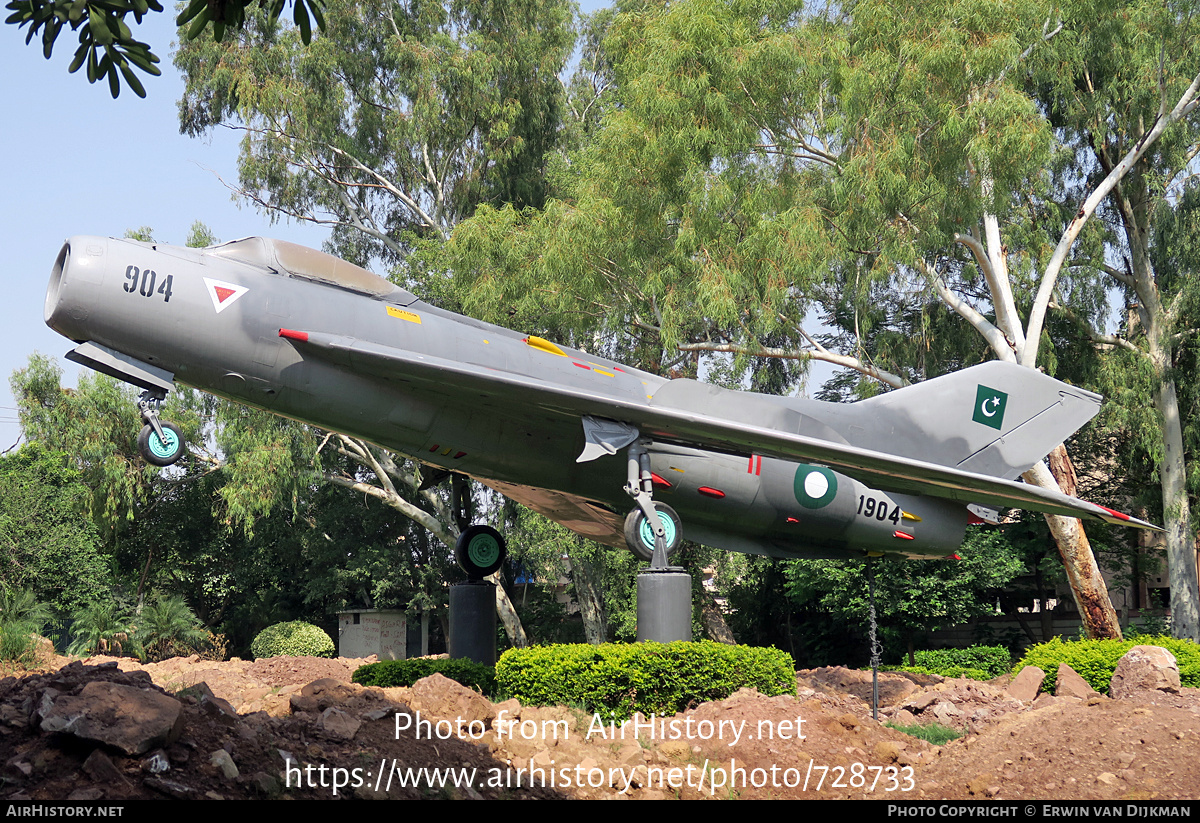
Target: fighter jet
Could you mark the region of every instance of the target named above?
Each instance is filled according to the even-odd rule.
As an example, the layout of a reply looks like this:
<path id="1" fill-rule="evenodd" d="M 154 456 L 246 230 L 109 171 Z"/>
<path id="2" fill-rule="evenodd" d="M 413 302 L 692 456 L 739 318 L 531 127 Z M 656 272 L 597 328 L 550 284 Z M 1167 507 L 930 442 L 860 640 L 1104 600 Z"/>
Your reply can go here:
<path id="1" fill-rule="evenodd" d="M 588 538 L 628 549 L 661 568 L 684 539 L 734 551 L 781 557 L 952 557 L 970 523 L 995 519 L 1000 508 L 1015 507 L 1155 530 L 1145 521 L 1016 479 L 1097 413 L 1101 397 L 1014 364 L 991 362 L 855 403 L 841 404 L 728 390 L 688 379 L 671 380 L 576 349 L 442 310 L 375 274 L 322 252 L 256 236 L 199 250 L 127 240 L 80 236 L 67 240 L 54 264 L 45 305 L 47 325 L 79 344 L 67 358 L 142 388 L 140 448 L 145 460 L 164 467 L 179 459 L 187 447 L 177 426 L 159 418 L 160 405 L 176 382 L 396 450 L 442 472 L 472 477 Z M 455 553 L 473 577 L 488 574 L 504 562 L 504 538 L 488 526 L 473 526 L 464 531 Z"/>

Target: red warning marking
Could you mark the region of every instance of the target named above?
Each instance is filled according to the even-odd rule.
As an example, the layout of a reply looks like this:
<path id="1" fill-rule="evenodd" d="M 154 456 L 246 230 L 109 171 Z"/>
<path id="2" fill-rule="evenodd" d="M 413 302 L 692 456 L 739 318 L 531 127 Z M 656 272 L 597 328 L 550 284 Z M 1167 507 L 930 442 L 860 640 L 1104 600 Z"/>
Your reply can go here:
<path id="1" fill-rule="evenodd" d="M 429 451 L 432 453 L 438 451 L 440 448 L 440 444 L 435 444 Z"/>
<path id="2" fill-rule="evenodd" d="M 895 531 L 893 535 L 894 538 L 897 538 L 909 540 L 913 540 L 916 538 L 914 536 L 900 531 Z"/>
<path id="3" fill-rule="evenodd" d="M 1111 509 L 1101 505 L 1099 507 L 1110 514 L 1122 520 L 1127 521 L 1131 519 L 1130 516 L 1117 511 Z"/>
<path id="4" fill-rule="evenodd" d="M 586 369 L 590 371 L 591 367 L 587 365 L 578 362 L 572 361 L 574 365 L 581 368 Z"/>
<path id="5" fill-rule="evenodd" d="M 289 329 L 281 329 L 279 331 L 279 336 L 283 338 L 296 340 L 303 342 L 307 342 L 309 338 L 308 333 Z"/>
<path id="6" fill-rule="evenodd" d="M 666 480 L 656 473 L 652 472 L 651 475 L 651 479 L 654 484 L 662 486 L 666 488 L 671 488 L 672 484 Z"/>
<path id="7" fill-rule="evenodd" d="M 719 499 L 725 497 L 725 493 L 721 490 L 706 486 L 698 487 L 698 492 L 703 495 Z"/>
<path id="8" fill-rule="evenodd" d="M 218 286 L 214 286 L 214 290 L 217 296 L 219 302 L 224 302 L 229 297 L 236 293 L 235 290 Z"/>
<path id="9" fill-rule="evenodd" d="M 787 522 L 792 524 L 796 524 L 800 522 L 797 518 L 792 517 L 788 516 L 790 517 L 787 517 Z"/>
<path id="10" fill-rule="evenodd" d="M 464 451 L 459 451 L 454 455 L 454 459 L 459 459 L 463 457 L 468 453 Z"/>
<path id="11" fill-rule="evenodd" d="M 754 474 L 757 476 L 761 476 L 762 460 L 761 456 L 755 455 L 751 455 L 749 458 L 748 469 L 748 473 Z"/>

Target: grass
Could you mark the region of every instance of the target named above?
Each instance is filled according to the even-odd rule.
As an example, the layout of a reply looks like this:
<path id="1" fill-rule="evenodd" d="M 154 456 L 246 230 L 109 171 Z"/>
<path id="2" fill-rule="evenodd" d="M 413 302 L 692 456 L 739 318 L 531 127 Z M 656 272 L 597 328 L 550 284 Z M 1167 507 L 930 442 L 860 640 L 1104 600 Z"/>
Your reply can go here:
<path id="1" fill-rule="evenodd" d="M 963 733 L 955 729 L 936 723 L 924 725 L 919 724 L 911 725 L 900 725 L 888 722 L 885 726 L 938 746 L 944 745 L 952 740 L 962 737 Z"/>

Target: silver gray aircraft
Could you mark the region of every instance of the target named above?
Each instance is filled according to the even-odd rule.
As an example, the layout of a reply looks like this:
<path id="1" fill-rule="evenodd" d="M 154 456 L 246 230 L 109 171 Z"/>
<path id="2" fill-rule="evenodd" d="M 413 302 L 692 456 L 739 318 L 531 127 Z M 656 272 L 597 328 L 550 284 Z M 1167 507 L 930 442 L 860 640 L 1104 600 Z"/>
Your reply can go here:
<path id="1" fill-rule="evenodd" d="M 1097 413 L 1101 397 L 1014 364 L 992 362 L 848 405 L 727 390 L 688 379 L 670 380 L 581 351 L 442 310 L 360 267 L 293 243 L 256 237 L 199 249 L 80 235 L 67 241 L 54 263 L 44 315 L 50 327 L 79 344 L 67 357 L 142 388 L 140 449 L 148 462 L 170 466 L 186 450 L 180 430 L 157 413 L 175 382 L 372 442 L 417 458 L 442 473 L 470 476 L 593 540 L 630 549 L 659 568 L 684 538 L 724 549 L 780 557 L 953 556 L 970 522 L 993 521 L 999 508 L 1013 507 L 1153 529 L 1150 523 L 1016 479 Z M 488 526 L 472 526 L 460 538 L 456 556 L 473 575 L 489 574 L 503 562 L 504 540 Z"/>

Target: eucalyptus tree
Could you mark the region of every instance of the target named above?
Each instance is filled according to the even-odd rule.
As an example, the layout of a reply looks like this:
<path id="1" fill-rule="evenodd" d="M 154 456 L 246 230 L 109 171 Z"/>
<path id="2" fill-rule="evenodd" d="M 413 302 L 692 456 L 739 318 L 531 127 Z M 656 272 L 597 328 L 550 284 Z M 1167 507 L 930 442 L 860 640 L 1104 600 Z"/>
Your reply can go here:
<path id="1" fill-rule="evenodd" d="M 91 84 L 106 78 L 113 99 L 119 96 L 122 79 L 141 98 L 147 94 L 135 69 L 151 76 L 160 76 L 159 57 L 151 51 L 151 45 L 136 38 L 129 22 L 140 25 L 147 14 L 164 12 L 164 6 L 156 0 L 10 0 L 5 7 L 11 14 L 4 22 L 23 28 L 27 26 L 26 45 L 38 37 L 46 60 L 50 58 L 59 35 L 68 29 L 77 34 L 78 45 L 68 70 L 73 73 L 86 65 L 85 75 Z M 274 0 L 268 4 L 247 0 L 189 0 L 176 19 L 188 39 L 197 39 L 211 26 L 216 41 L 222 40 L 228 28 L 241 28 L 245 21 L 247 9 L 253 5 L 258 6 L 273 18 L 280 18 L 285 8 L 285 0 Z M 291 0 L 293 20 L 306 43 L 310 41 L 314 24 L 319 28 L 323 26 L 323 0 Z"/>
<path id="2" fill-rule="evenodd" d="M 1104 332 L 1109 283 L 1133 289 L 1138 278 L 1116 263 L 1132 242 L 1144 251 L 1126 256 L 1146 261 L 1152 208 L 1191 162 L 1199 69 L 1189 11 L 1150 3 L 1052 4 L 1035 1 L 1001 7 L 979 0 L 951 0 L 911 7 L 871 1 L 816 10 L 793 1 L 624 3 L 606 41 L 618 95 L 588 146 L 576 155 L 560 195 L 539 212 L 485 209 L 457 229 L 452 246 L 471 310 L 603 324 L 629 351 L 657 347 L 664 368 L 705 352 L 733 354 L 741 366 L 754 358 L 835 363 L 891 388 L 990 356 L 1052 371 L 1058 366 L 1046 329 L 1047 311 L 1074 318 L 1102 346 L 1132 343 Z M 1049 518 L 1086 627 L 1096 637 L 1120 634 L 1086 536 L 1076 520 Z M 1162 453 L 1182 459 L 1182 447 L 1172 440 L 1166 345 L 1180 338 L 1157 281 L 1143 277 L 1140 296 L 1148 364 L 1158 362 Z M 1164 468 L 1174 581 L 1176 632 L 1195 637 L 1196 588 L 1186 509 Z M 848 334 L 840 351 L 811 325 L 818 311 Z M 879 323 L 916 331 L 879 350 Z M 1028 483 L 1055 484 L 1051 471 L 1039 465 L 1025 475 Z M 1064 450 L 1051 457 L 1065 483 L 1071 472 Z M 947 356 L 934 364 L 927 355 L 934 347 Z"/>
<path id="3" fill-rule="evenodd" d="M 389 265 L 394 279 L 428 299 L 446 298 L 440 250 L 455 225 L 483 203 L 541 206 L 548 158 L 558 136 L 562 90 L 558 78 L 572 47 L 571 8 L 564 0 L 527 0 L 503 5 L 471 0 L 416 2 L 327 3 L 323 31 L 305 48 L 303 33 L 262 14 L 248 16 L 246 26 L 224 42 L 193 40 L 183 44 L 175 59 L 188 84 L 180 104 L 181 130 L 195 137 L 220 126 L 244 131 L 235 192 L 265 212 L 331 227 L 330 250 L 361 265 Z M 378 499 L 413 520 L 450 548 L 462 527 L 447 497 L 433 486 L 418 462 L 351 438 L 329 434 L 309 458 L 340 463 L 341 471 L 323 471 L 324 480 Z M 515 646 L 528 642 L 501 584 L 497 589 L 499 613 Z"/>

